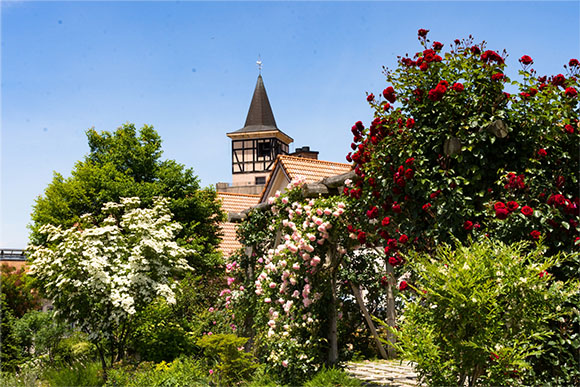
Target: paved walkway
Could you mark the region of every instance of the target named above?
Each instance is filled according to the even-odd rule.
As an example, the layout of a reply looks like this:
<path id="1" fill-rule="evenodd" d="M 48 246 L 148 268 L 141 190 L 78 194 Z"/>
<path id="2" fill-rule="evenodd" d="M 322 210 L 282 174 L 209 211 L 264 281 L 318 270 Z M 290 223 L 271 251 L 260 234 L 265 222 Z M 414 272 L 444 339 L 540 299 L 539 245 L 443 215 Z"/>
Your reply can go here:
<path id="1" fill-rule="evenodd" d="M 373 361 L 351 362 L 346 365 L 346 371 L 350 374 L 358 379 L 363 381 L 364 385 L 370 387 L 413 387 L 418 386 L 415 373 L 412 364 L 407 362 L 402 362 L 398 360 L 377 360 Z"/>

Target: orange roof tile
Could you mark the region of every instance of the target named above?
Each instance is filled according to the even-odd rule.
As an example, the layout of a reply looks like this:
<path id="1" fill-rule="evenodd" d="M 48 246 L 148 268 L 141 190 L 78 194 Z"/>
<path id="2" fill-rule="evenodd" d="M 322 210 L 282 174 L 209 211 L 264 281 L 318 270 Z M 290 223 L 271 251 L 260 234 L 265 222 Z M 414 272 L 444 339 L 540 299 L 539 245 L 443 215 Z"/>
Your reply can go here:
<path id="1" fill-rule="evenodd" d="M 234 212 L 238 213 L 257 204 L 258 204 L 260 196 L 256 195 L 221 192 L 217 192 L 217 197 L 222 203 L 222 209 L 226 212 Z M 227 257 L 237 250 L 242 247 L 236 237 L 237 223 L 225 222 L 220 224 L 220 226 L 222 237 L 219 248 L 223 255 Z"/>
<path id="2" fill-rule="evenodd" d="M 246 194 L 223 192 L 217 192 L 217 196 L 222 202 L 222 207 L 223 211 L 228 212 L 236 212 L 238 213 L 257 204 L 259 199 L 259 195 Z"/>
<path id="3" fill-rule="evenodd" d="M 349 172 L 352 168 L 351 164 L 340 163 L 285 155 L 279 156 L 279 160 L 286 173 L 290 178 L 292 180 L 303 178 L 309 183 L 318 182 L 324 178 Z"/>

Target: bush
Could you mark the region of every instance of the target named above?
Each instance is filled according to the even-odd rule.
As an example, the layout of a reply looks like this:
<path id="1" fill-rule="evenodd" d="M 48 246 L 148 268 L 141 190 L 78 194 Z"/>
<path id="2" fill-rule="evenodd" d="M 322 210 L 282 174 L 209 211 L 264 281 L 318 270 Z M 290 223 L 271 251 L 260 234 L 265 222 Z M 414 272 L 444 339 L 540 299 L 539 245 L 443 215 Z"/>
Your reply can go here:
<path id="1" fill-rule="evenodd" d="M 5 297 L 7 303 L 7 307 L 11 309 L 16 318 L 20 318 L 28 311 L 40 308 L 40 298 L 32 286 L 33 282 L 32 278 L 26 274 L 24 268 L 19 269 L 3 264 L 0 267 L 0 285 L 1 292 Z"/>
<path id="2" fill-rule="evenodd" d="M 241 338 L 231 334 L 217 334 L 215 335 L 206 335 L 198 341 L 198 345 L 204 350 L 204 353 L 215 365 L 212 373 L 220 386 L 231 386 L 249 378 L 255 370 L 257 366 L 255 360 L 251 354 L 244 352 L 243 348 L 248 338 Z"/>
<path id="3" fill-rule="evenodd" d="M 29 358 L 47 355 L 50 362 L 54 362 L 57 348 L 67 330 L 65 326 L 58 322 L 55 318 L 53 312 L 30 311 L 14 323 L 14 333 L 17 339 L 23 358 Z"/>
<path id="4" fill-rule="evenodd" d="M 1 371 L 14 371 L 20 362 L 21 355 L 18 343 L 18 339 L 15 334 L 14 330 L 15 318 L 11 309 L 6 302 L 4 294 L 0 294 L 1 308 L 1 318 L 0 341 L 0 359 Z"/>
<path id="5" fill-rule="evenodd" d="M 146 386 L 151 387 L 162 386 L 166 387 L 179 386 L 187 387 L 197 385 L 209 385 L 208 371 L 201 361 L 190 358 L 182 357 L 169 363 L 163 362 L 157 364 L 150 362 L 143 362 L 136 367 L 127 365 L 116 366 L 108 371 L 108 376 L 105 386 L 116 386 L 137 387 Z"/>
<path id="6" fill-rule="evenodd" d="M 131 340 L 133 348 L 139 356 L 140 360 L 157 362 L 173 360 L 181 355 L 191 355 L 195 344 L 193 335 L 184 328 L 173 311 L 171 306 L 167 304 L 164 300 L 159 299 L 137 315 L 137 322 L 135 328 L 131 333 Z"/>
<path id="7" fill-rule="evenodd" d="M 66 365 L 59 367 L 50 368 L 44 372 L 43 379 L 47 381 L 51 387 L 90 386 L 101 386 L 103 383 L 103 378 L 100 362 L 91 362 L 84 364 L 78 362 L 71 365 Z"/>
<path id="8" fill-rule="evenodd" d="M 455 249 L 445 245 L 438 248 L 435 257 L 417 254 L 409 257 L 409 263 L 417 278 L 405 293 L 407 303 L 398 334 L 397 348 L 404 358 L 416 362 L 420 379 L 430 385 L 462 385 L 467 381 L 472 385 L 481 384 L 490 385 L 539 384 L 532 370 L 532 361 L 545 350 L 544 345 L 556 335 L 550 325 L 553 321 L 577 312 L 577 306 L 566 306 L 565 302 L 578 293 L 578 283 L 556 281 L 546 270 L 557 262 L 566 260 L 560 255 L 550 258 L 544 258 L 545 249 L 539 245 L 527 252 L 529 244 L 523 242 L 507 245 L 486 240 L 466 246 L 458 244 Z"/>

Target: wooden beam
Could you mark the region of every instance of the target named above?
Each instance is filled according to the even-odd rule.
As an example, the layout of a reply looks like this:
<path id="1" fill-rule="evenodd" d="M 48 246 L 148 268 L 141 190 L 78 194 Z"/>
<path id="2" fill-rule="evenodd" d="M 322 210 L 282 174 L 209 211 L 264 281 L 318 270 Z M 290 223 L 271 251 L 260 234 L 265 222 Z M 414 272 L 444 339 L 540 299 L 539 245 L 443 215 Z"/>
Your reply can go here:
<path id="1" fill-rule="evenodd" d="M 353 170 L 346 173 L 338 175 L 327 177 L 323 179 L 320 183 L 324 185 L 329 188 L 337 188 L 344 185 L 345 180 L 349 179 L 354 180 L 357 176 L 354 171 L 355 170 Z"/>
<path id="2" fill-rule="evenodd" d="M 321 183 L 307 183 L 302 186 L 302 194 L 304 198 L 310 198 L 317 197 L 321 195 L 325 196 L 329 194 L 329 190 L 328 187 Z"/>

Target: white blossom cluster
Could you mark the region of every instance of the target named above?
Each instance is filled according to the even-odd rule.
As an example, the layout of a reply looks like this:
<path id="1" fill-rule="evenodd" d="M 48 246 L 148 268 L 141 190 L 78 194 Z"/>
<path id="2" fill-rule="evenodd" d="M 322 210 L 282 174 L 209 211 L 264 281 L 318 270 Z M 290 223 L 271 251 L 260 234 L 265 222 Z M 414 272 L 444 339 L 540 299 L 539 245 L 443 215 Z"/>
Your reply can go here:
<path id="1" fill-rule="evenodd" d="M 139 208 L 140 198 L 122 198 L 120 203 L 106 203 L 102 208 L 102 213 L 110 215 L 96 226 L 91 215 L 84 215 L 79 223 L 68 229 L 63 229 L 59 226 L 43 225 L 40 231 L 47 235 L 47 243 L 42 246 L 31 246 L 30 273 L 37 278 L 40 286 L 53 302 L 56 313 L 90 333 L 91 338 L 109 337 L 117 326 L 158 297 L 162 297 L 169 303 L 175 303 L 173 276 L 180 271 L 192 269 L 184 258 L 193 252 L 178 246 L 174 239 L 181 228 L 180 224 L 171 220 L 172 215 L 168 207 L 168 198 L 155 198 L 153 208 Z"/>

